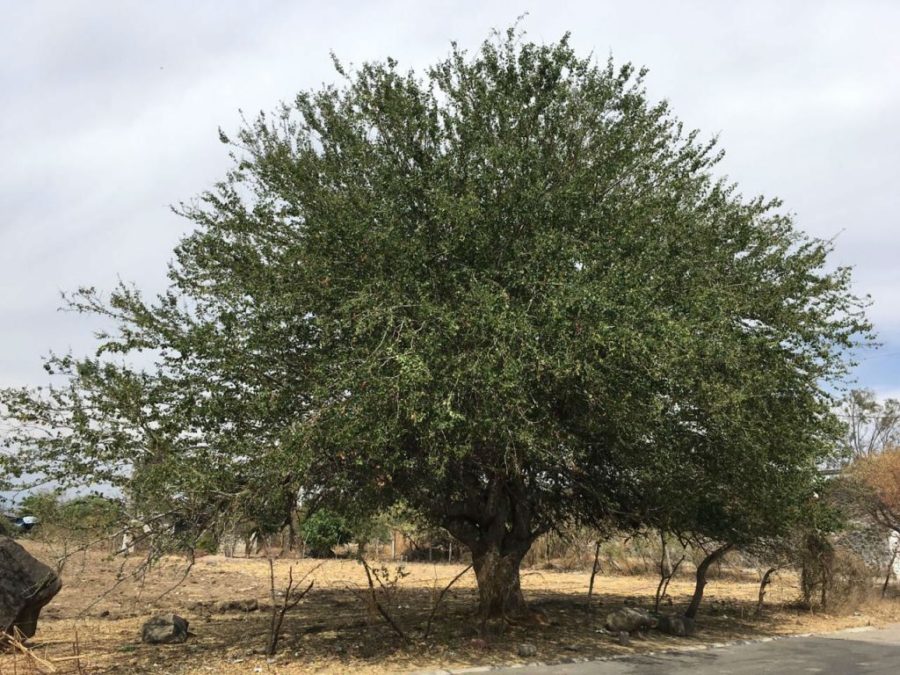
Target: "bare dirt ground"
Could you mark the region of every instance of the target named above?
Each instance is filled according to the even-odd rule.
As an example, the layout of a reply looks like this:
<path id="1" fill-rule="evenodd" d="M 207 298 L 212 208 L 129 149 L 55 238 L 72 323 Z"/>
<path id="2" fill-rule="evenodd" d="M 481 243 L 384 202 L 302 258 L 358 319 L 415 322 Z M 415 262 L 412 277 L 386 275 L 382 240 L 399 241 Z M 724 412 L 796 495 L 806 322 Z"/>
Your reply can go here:
<path id="1" fill-rule="evenodd" d="M 384 605 L 408 639 L 395 633 L 370 605 L 365 573 L 360 564 L 351 560 L 330 560 L 310 574 L 316 584 L 306 598 L 286 616 L 277 657 L 268 660 L 264 655 L 272 604 L 267 560 L 209 556 L 197 559 L 187 578 L 185 560 L 165 558 L 141 583 L 123 576 L 122 562 L 97 551 L 70 557 L 63 571 L 63 590 L 43 612 L 32 651 L 44 665 L 21 654 L 0 654 L 0 675 L 47 671 L 66 673 L 217 673 L 400 672 L 596 657 L 774 635 L 830 631 L 860 625 L 882 625 L 900 620 L 900 599 L 874 601 L 845 616 L 814 613 L 796 608 L 796 578 L 790 574 L 778 575 L 767 593 L 767 608 L 762 617 L 753 617 L 759 583 L 752 571 L 710 579 L 694 638 L 670 638 L 653 632 L 625 647 L 601 630 L 605 613 L 626 603 L 651 607 L 657 579 L 651 576 L 597 576 L 593 609 L 585 607 L 589 573 L 526 568 L 521 579 L 528 599 L 546 618 L 531 625 L 512 625 L 483 641 L 474 612 L 476 601 L 473 573 L 467 572 L 447 594 L 436 615 L 431 637 L 423 640 L 422 631 L 438 592 L 465 567 L 457 564 L 405 563 L 405 573 Z M 140 643 L 140 626 L 150 615 L 174 611 L 189 620 L 192 637 L 183 645 L 153 646 Z M 284 559 L 275 561 L 276 587 L 282 589 L 292 564 L 295 578 L 315 568 L 317 561 Z M 671 583 L 672 612 L 686 604 L 694 585 L 688 574 Z M 38 542 L 22 542 L 37 556 L 51 563 L 56 551 Z M 525 642 L 535 645 L 538 654 L 525 660 L 517 655 L 517 646 Z M 253 612 L 220 604 L 257 601 Z M 393 576 L 399 563 L 383 562 Z"/>

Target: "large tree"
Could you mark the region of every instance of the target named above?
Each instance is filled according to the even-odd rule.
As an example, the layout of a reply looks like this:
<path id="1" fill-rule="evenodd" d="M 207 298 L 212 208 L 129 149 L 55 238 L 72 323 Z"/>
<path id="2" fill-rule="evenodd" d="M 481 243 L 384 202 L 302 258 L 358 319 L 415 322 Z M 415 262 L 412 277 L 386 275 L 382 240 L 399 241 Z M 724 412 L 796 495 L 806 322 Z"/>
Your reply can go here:
<path id="1" fill-rule="evenodd" d="M 643 71 L 578 57 L 567 42 L 533 45 L 510 31 L 486 41 L 474 55 L 457 49 L 423 74 L 402 72 L 393 60 L 348 70 L 336 63 L 343 84 L 303 93 L 273 115 L 261 115 L 228 138 L 235 165 L 222 182 L 181 211 L 195 226 L 176 249 L 169 292 L 152 301 L 124 286 L 105 299 L 89 289 L 72 298 L 73 307 L 109 316 L 120 329 L 101 337 L 101 356 L 90 359 L 53 358 L 47 366 L 66 375 L 66 383 L 47 392 L 5 391 L 8 418 L 41 427 L 8 436 L 32 471 L 112 482 L 172 509 L 188 509 L 203 524 L 228 508 L 270 509 L 273 495 L 296 494 L 337 509 L 368 511 L 401 502 L 451 533 L 471 549 L 485 617 L 520 609 L 519 564 L 535 537 L 567 519 L 638 521 L 647 491 L 748 484 L 759 467 L 805 471 L 825 450 L 832 403 L 822 386 L 845 373 L 847 351 L 868 331 L 861 304 L 849 291 L 849 271 L 826 266 L 829 244 L 800 235 L 776 200 L 746 199 L 712 172 L 720 156 L 713 142 L 701 142 L 643 90 Z M 149 349 L 156 364 L 145 373 L 109 356 Z M 726 509 L 724 488 L 712 500 Z"/>

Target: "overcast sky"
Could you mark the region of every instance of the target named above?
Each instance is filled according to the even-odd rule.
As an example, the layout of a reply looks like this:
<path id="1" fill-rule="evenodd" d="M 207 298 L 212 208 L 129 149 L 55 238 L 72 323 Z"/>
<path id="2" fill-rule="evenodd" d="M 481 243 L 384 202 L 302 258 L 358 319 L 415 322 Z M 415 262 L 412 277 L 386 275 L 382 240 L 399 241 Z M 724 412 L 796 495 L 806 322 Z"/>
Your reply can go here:
<path id="1" fill-rule="evenodd" d="M 335 81 L 328 51 L 351 63 L 393 56 L 406 66 L 420 68 L 446 55 L 451 39 L 474 50 L 493 28 L 505 28 L 527 11 L 522 26 L 534 41 L 552 41 L 569 31 L 578 50 L 647 66 L 650 96 L 669 99 L 676 114 L 688 125 L 719 136 L 727 155 L 722 168 L 746 193 L 782 197 L 801 229 L 817 237 L 836 238 L 836 263 L 854 265 L 857 292 L 873 296 L 872 316 L 884 345 L 878 352 L 862 355 L 858 384 L 900 396 L 900 184 L 900 1 L 662 2 L 621 1 L 547 2 L 262 2 L 38 1 L 0 0 L 0 386 L 43 383 L 40 357 L 48 351 L 86 353 L 91 347 L 89 320 L 58 311 L 59 293 L 85 284 L 110 289 L 120 277 L 153 292 L 164 287 L 166 261 L 187 224 L 168 211 L 168 205 L 191 198 L 221 177 L 228 166 L 226 150 L 217 140 L 217 127 L 235 130 L 243 111 L 270 110 L 299 90 Z"/>

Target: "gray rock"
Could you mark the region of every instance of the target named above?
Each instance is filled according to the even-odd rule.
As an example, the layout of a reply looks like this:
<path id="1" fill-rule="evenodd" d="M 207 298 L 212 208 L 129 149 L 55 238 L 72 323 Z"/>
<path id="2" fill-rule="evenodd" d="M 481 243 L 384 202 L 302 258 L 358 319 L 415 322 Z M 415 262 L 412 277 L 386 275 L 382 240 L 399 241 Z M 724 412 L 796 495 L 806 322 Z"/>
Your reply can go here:
<path id="1" fill-rule="evenodd" d="M 693 634 L 695 627 L 695 623 L 693 619 L 680 615 L 662 615 L 658 618 L 657 625 L 657 629 L 662 632 L 670 635 L 679 636 L 689 636 Z"/>
<path id="2" fill-rule="evenodd" d="M 523 643 L 518 645 L 517 652 L 518 656 L 525 658 L 534 657 L 537 653 L 537 649 L 535 645 L 528 643 Z"/>
<path id="3" fill-rule="evenodd" d="M 617 637 L 618 643 L 623 646 L 630 646 L 631 642 L 630 641 L 630 634 L 626 631 L 620 631 Z"/>
<path id="4" fill-rule="evenodd" d="M 625 607 L 608 613 L 605 620 L 604 626 L 609 632 L 614 633 L 626 632 L 629 633 L 648 628 L 653 628 L 656 624 L 656 619 L 644 610 L 630 607 Z"/>
<path id="5" fill-rule="evenodd" d="M 255 598 L 248 600 L 225 600 L 216 602 L 214 606 L 214 610 L 219 613 L 240 612 L 251 612 L 256 611 L 259 607 L 259 603 Z"/>
<path id="6" fill-rule="evenodd" d="M 188 621 L 175 614 L 165 614 L 156 616 L 145 622 L 142 628 L 142 641 L 149 644 L 167 644 L 184 643 L 188 637 Z"/>
<path id="7" fill-rule="evenodd" d="M 62 586 L 58 576 L 52 569 L 32 556 L 20 545 L 9 537 L 0 536 L 0 633 L 11 633 L 15 627 L 27 638 L 34 637 L 41 609 L 58 593 Z"/>

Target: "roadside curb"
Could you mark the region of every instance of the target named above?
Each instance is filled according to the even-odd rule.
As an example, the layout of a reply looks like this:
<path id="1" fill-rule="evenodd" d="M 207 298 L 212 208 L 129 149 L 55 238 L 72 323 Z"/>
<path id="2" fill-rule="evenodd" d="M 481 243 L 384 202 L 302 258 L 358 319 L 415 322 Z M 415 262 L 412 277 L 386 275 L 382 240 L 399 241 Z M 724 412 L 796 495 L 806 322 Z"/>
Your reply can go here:
<path id="1" fill-rule="evenodd" d="M 786 635 L 765 636 L 760 638 L 731 640 L 724 642 L 716 642 L 625 654 L 595 657 L 567 657 L 545 661 L 516 662 L 504 664 L 480 666 L 458 669 L 441 669 L 422 671 L 414 671 L 408 675 L 463 675 L 529 667 L 540 667 L 621 661 L 646 657 L 675 655 L 738 646 L 818 636 L 825 637 L 839 633 L 877 630 L 877 626 L 859 626 L 826 633 L 801 633 Z"/>

